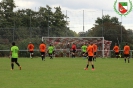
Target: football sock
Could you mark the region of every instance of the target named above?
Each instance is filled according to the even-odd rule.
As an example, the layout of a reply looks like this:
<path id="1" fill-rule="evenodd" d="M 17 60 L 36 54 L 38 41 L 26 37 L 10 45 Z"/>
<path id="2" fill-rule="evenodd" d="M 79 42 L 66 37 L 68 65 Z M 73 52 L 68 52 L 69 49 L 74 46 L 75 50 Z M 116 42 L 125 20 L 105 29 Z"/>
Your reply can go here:
<path id="1" fill-rule="evenodd" d="M 33 58 L 33 54 L 31 54 L 31 58 Z"/>
<path id="2" fill-rule="evenodd" d="M 52 56 L 53 55 L 50 55 L 50 59 L 53 59 Z"/>
<path id="3" fill-rule="evenodd" d="M 128 64 L 130 62 L 128 59 Z"/>
<path id="4" fill-rule="evenodd" d="M 30 54 L 30 58 L 32 58 L 31 52 Z"/>
<path id="5" fill-rule="evenodd" d="M 13 70 L 14 68 L 14 64 L 12 62 L 11 66 Z"/>
<path id="6" fill-rule="evenodd" d="M 87 64 L 86 68 L 88 68 L 89 65 Z"/>
<path id="7" fill-rule="evenodd" d="M 94 69 L 94 65 L 92 65 L 93 70 Z"/>
<path id="8" fill-rule="evenodd" d="M 44 57 L 42 55 L 42 61 Z"/>
<path id="9" fill-rule="evenodd" d="M 125 62 L 126 64 L 126 60 L 125 58 Z"/>
<path id="10" fill-rule="evenodd" d="M 21 65 L 17 62 L 14 62 L 19 66 Z"/>

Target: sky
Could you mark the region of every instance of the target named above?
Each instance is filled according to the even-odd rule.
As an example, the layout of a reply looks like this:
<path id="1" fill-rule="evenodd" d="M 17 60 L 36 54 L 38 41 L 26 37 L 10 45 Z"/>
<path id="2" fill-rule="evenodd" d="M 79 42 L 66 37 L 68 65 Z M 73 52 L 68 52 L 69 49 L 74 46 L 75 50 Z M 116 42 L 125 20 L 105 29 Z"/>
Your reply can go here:
<path id="1" fill-rule="evenodd" d="M 117 8 L 118 1 L 119 2 L 128 2 L 128 10 L 130 9 L 131 5 L 128 0 L 117 0 L 117 3 L 116 5 L 115 2 L 116 0 L 14 0 L 17 7 L 16 9 L 26 9 L 28 8 L 33 10 L 38 11 L 39 7 L 46 7 L 46 5 L 48 5 L 54 9 L 54 7 L 58 7 L 60 6 L 63 13 L 64 14 L 68 16 L 69 18 L 66 19 L 69 23 L 68 27 L 72 30 L 78 33 L 79 32 L 87 31 L 93 27 L 94 27 L 95 21 L 97 18 L 98 17 L 102 18 L 102 15 L 107 15 L 107 14 L 111 16 L 111 17 L 115 17 L 119 18 L 119 22 L 122 22 L 122 25 L 127 29 L 133 29 L 133 11 L 131 11 L 128 15 L 124 16 L 121 17 L 120 15 L 115 12 L 114 7 Z M 131 1 L 133 1 L 133 0 L 129 0 Z"/>

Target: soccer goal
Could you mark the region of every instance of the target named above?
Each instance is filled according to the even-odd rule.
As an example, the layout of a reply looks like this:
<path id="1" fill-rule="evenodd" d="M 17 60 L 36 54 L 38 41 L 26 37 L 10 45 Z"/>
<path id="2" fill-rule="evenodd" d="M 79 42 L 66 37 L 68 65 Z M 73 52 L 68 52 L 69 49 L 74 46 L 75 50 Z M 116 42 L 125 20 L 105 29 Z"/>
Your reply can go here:
<path id="1" fill-rule="evenodd" d="M 81 53 L 82 53 L 81 51 L 81 47 L 83 43 L 87 43 L 86 44 L 89 42 L 96 43 L 98 47 L 98 49 L 97 56 L 100 57 L 104 57 L 104 52 L 105 54 L 104 49 L 104 41 L 105 43 L 104 37 L 42 37 L 42 42 L 43 40 L 44 44 L 45 42 L 48 47 L 50 43 L 51 44 L 55 47 L 55 56 L 58 57 L 70 57 L 70 49 L 72 44 L 75 43 L 77 48 L 76 55 L 78 57 L 82 56 Z"/>

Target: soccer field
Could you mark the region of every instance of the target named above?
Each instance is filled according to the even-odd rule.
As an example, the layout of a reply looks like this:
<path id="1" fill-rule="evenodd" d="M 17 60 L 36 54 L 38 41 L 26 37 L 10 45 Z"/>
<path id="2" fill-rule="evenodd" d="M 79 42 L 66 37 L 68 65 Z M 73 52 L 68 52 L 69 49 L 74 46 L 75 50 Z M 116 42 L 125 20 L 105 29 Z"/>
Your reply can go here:
<path id="1" fill-rule="evenodd" d="M 108 59 L 97 58 L 97 60 L 98 61 L 94 62 L 95 69 L 93 72 L 90 65 L 88 70 L 84 70 L 84 68 L 86 65 L 87 59 L 79 58 L 58 58 L 50 59 L 47 57 L 45 61 L 41 61 L 41 58 L 37 57 L 39 58 L 28 59 L 30 58 L 19 58 L 18 62 L 19 62 L 22 67 L 22 71 L 21 69 L 20 71 L 16 64 L 15 66 L 14 64 L 15 68 L 12 72 L 10 69 L 10 59 L 6 58 L 0 58 L 0 88 L 132 88 L 133 86 L 133 60 L 131 59 L 130 58 L 130 63 L 124 63 L 124 59 L 122 58 L 118 60 L 114 58 L 106 58 Z"/>

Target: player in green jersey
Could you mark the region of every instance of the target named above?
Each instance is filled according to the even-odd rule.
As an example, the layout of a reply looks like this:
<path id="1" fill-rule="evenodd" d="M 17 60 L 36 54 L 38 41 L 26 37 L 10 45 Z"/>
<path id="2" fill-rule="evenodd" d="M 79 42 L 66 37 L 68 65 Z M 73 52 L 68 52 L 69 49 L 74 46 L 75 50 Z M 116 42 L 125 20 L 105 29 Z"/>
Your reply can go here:
<path id="1" fill-rule="evenodd" d="M 48 51 L 50 59 L 53 59 L 53 55 L 54 47 L 50 44 L 49 48 L 48 46 Z"/>
<path id="2" fill-rule="evenodd" d="M 82 56 L 85 57 L 87 56 L 87 52 L 86 54 L 87 50 L 87 47 L 85 43 L 84 43 L 81 48 L 82 52 Z"/>
<path id="3" fill-rule="evenodd" d="M 18 66 L 21 71 L 21 67 L 19 63 L 18 62 L 18 56 L 19 50 L 18 46 L 15 45 L 15 41 L 14 43 L 13 41 L 10 53 L 11 61 L 11 70 L 15 69 L 14 68 L 14 61 Z"/>

